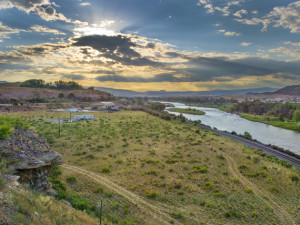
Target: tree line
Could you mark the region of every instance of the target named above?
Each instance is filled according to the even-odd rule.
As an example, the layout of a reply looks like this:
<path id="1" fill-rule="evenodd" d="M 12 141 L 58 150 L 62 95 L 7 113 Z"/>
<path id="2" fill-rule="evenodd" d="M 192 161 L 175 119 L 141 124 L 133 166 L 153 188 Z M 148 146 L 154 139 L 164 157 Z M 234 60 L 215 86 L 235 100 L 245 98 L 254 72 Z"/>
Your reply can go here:
<path id="1" fill-rule="evenodd" d="M 283 120 L 285 118 L 289 120 L 291 120 L 300 121 L 300 104 L 290 103 L 285 103 L 265 102 L 261 102 L 260 100 L 257 100 L 253 101 L 249 101 L 239 102 L 234 105 L 231 109 L 231 112 L 244 113 L 254 114 L 259 115 L 272 116 L 277 117 Z"/>
<path id="2" fill-rule="evenodd" d="M 46 83 L 44 80 L 40 79 L 32 79 L 24 81 L 19 85 L 22 87 L 41 88 L 46 88 L 64 90 L 79 90 L 84 88 L 79 84 L 77 82 L 71 81 L 61 81 L 63 80 L 55 81 L 53 84 L 52 82 Z"/>

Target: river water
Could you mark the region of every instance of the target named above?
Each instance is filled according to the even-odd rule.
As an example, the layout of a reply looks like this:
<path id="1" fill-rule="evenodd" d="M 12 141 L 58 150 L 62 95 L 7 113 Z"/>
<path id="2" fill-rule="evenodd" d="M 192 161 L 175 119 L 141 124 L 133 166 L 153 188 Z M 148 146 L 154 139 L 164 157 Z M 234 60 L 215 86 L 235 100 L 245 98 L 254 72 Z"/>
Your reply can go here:
<path id="1" fill-rule="evenodd" d="M 205 112 L 205 115 L 199 115 L 183 114 L 186 118 L 194 121 L 197 120 L 201 120 L 203 124 L 215 127 L 219 130 L 231 132 L 234 131 L 239 134 L 244 134 L 245 131 L 247 131 L 251 134 L 253 138 L 265 144 L 270 144 L 275 145 L 294 152 L 300 155 L 300 133 L 293 131 L 284 129 L 261 123 L 257 122 L 250 121 L 240 117 L 239 115 L 224 112 L 214 108 L 197 107 L 191 106 L 187 106 L 181 103 L 172 103 L 175 107 L 182 108 L 192 108 L 200 110 Z M 169 113 L 178 115 L 179 113 L 169 111 Z"/>

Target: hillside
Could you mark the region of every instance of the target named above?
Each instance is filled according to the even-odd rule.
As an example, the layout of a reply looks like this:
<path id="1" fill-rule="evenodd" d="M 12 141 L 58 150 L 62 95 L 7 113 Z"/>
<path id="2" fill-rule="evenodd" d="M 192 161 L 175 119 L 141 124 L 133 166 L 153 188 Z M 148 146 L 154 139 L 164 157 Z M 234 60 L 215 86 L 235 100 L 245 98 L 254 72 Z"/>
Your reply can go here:
<path id="1" fill-rule="evenodd" d="M 122 89 L 118 89 L 99 87 L 94 88 L 100 90 L 101 90 L 109 93 L 115 96 L 120 97 L 160 97 L 181 96 L 198 96 L 203 95 L 201 96 L 210 95 L 218 96 L 225 95 L 240 95 L 245 94 L 251 92 L 259 93 L 270 92 L 277 90 L 277 89 L 265 87 L 263 88 L 248 89 L 226 90 L 222 90 L 200 91 L 181 91 L 183 92 L 177 91 L 179 92 L 166 91 L 160 90 L 162 91 L 153 91 L 139 92 L 128 90 Z"/>
<path id="2" fill-rule="evenodd" d="M 296 96 L 300 96 L 300 85 L 295 85 L 291 86 L 287 86 L 274 92 L 273 94 L 288 95 Z"/>
<path id="3" fill-rule="evenodd" d="M 93 100 L 109 100 L 113 98 L 114 97 L 110 94 L 99 90 L 89 90 L 85 89 L 79 90 L 62 90 L 43 88 L 39 88 L 21 87 L 19 83 L 0 83 L 0 99 L 17 99 L 40 98 L 44 98 L 48 99 L 53 98 L 58 98 L 59 94 L 62 93 L 66 97 L 67 97 L 74 94 L 75 98 L 82 99 L 86 98 L 90 98 Z"/>
<path id="4" fill-rule="evenodd" d="M 83 210 L 86 205 L 94 206 L 102 199 L 104 203 L 104 217 L 108 222 L 117 221 L 121 224 L 125 221 L 129 224 L 268 224 L 300 224 L 298 209 L 300 204 L 299 185 L 300 171 L 292 167 L 288 164 L 275 158 L 236 142 L 201 129 L 184 124 L 178 121 L 166 121 L 142 112 L 121 111 L 116 113 L 94 113 L 96 119 L 87 122 L 83 121 L 76 123 L 63 123 L 61 127 L 61 138 L 57 134 L 57 124 L 42 119 L 58 116 L 65 117 L 68 113 L 46 112 L 29 112 L 25 115 L 19 112 L 9 115 L 22 117 L 34 128 L 46 136 L 52 149 L 62 154 L 65 163 L 62 167 L 62 176 L 56 178 L 66 187 L 66 191 L 58 189 L 61 196 L 70 195 L 82 196 L 84 199 Z"/>

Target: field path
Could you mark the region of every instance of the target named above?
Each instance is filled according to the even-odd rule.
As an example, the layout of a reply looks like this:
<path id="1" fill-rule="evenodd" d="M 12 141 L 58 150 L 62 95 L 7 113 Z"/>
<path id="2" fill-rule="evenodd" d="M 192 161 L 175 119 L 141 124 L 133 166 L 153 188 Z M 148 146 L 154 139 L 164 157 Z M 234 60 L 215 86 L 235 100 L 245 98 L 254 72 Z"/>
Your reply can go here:
<path id="1" fill-rule="evenodd" d="M 131 192 L 104 177 L 97 174 L 93 172 L 75 166 L 63 164 L 61 167 L 68 170 L 74 171 L 74 172 L 82 174 L 90 178 L 118 194 L 124 197 L 131 202 L 137 206 L 147 214 L 151 215 L 152 219 L 152 224 L 171 224 L 170 221 L 174 221 L 176 225 L 177 224 L 182 224 L 177 221 L 173 219 L 170 215 L 166 213 L 167 209 L 165 209 L 159 206 L 156 206 L 152 204 L 147 202 L 138 195 Z M 154 222 L 157 221 L 156 223 Z"/>
<path id="2" fill-rule="evenodd" d="M 274 199 L 273 195 L 269 192 L 259 188 L 248 179 L 241 174 L 234 160 L 227 154 L 223 157 L 225 157 L 228 163 L 228 166 L 230 171 L 233 176 L 239 179 L 244 186 L 251 189 L 256 196 L 268 205 L 272 207 L 274 211 L 281 221 L 281 224 L 293 225 L 297 225 L 293 218 L 287 211 L 283 206 L 278 205 Z M 267 199 L 263 197 L 263 196 L 267 197 Z"/>

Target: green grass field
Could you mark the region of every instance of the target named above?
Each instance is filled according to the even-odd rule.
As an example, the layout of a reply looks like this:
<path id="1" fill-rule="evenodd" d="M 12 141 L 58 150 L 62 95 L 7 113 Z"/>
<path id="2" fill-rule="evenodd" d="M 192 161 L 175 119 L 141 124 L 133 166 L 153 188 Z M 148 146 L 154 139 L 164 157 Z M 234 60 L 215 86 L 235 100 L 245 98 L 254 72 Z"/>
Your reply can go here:
<path id="1" fill-rule="evenodd" d="M 204 112 L 200 110 L 189 108 L 169 108 L 168 110 L 170 111 L 182 113 L 197 115 L 205 115 L 205 112 Z"/>
<path id="2" fill-rule="evenodd" d="M 139 197 L 154 208 L 162 209 L 170 218 L 164 216 L 165 220 L 173 224 L 300 224 L 299 206 L 300 202 L 300 171 L 292 167 L 288 168 L 279 163 L 273 157 L 269 157 L 259 151 L 248 148 L 244 145 L 201 129 L 184 124 L 178 121 L 166 121 L 147 114 L 143 112 L 121 111 L 116 113 L 93 113 L 95 120 L 72 123 L 64 122 L 61 126 L 61 137 L 58 139 L 58 124 L 44 120 L 51 118 L 68 117 L 68 113 L 44 112 L 13 113 L 8 115 L 20 117 L 29 122 L 30 126 L 47 137 L 52 149 L 62 154 L 66 165 L 73 165 L 84 169 L 109 180 Z M 104 216 L 107 221 L 117 224 L 163 224 L 143 207 L 139 207 L 140 201 L 133 203 L 131 197 L 127 198 L 106 186 L 101 185 L 83 173 L 76 172 L 62 167 L 63 173 L 60 178 L 71 194 L 83 196 L 92 206 L 104 199 Z"/>
<path id="3" fill-rule="evenodd" d="M 259 122 L 282 128 L 296 131 L 300 132 L 300 122 L 292 121 L 285 121 L 287 120 L 282 121 L 277 117 L 269 116 L 251 115 L 253 114 L 240 113 L 239 115 L 244 118 L 255 122 Z"/>

